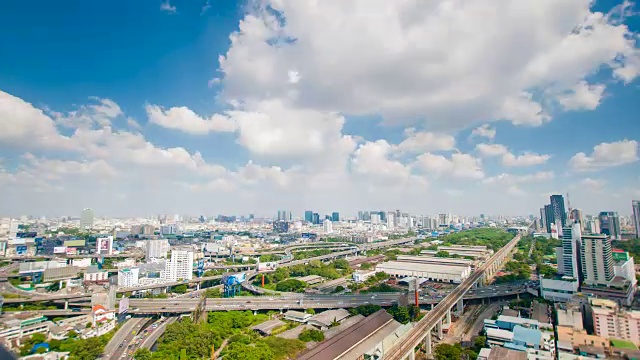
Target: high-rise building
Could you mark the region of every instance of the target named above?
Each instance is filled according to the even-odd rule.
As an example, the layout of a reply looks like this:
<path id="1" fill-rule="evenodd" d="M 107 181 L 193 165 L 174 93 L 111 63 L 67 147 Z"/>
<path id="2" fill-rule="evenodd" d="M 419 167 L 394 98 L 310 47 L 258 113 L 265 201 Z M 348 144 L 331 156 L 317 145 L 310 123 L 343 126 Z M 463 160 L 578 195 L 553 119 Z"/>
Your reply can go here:
<path id="1" fill-rule="evenodd" d="M 584 283 L 590 285 L 607 284 L 614 278 L 614 267 L 612 254 L 611 241 L 606 235 L 583 235 L 582 240 L 581 259 L 582 265 L 582 274 L 584 278 Z"/>
<path id="2" fill-rule="evenodd" d="M 363 211 L 358 211 L 358 220 L 362 221 L 364 220 L 364 216 Z"/>
<path id="3" fill-rule="evenodd" d="M 133 287 L 138 285 L 139 279 L 139 268 L 135 267 L 130 268 L 124 268 L 118 270 L 118 285 L 124 287 Z"/>
<path id="4" fill-rule="evenodd" d="M 332 225 L 332 221 L 328 219 L 325 219 L 323 223 L 323 230 L 325 234 L 330 234 L 333 232 Z"/>
<path id="5" fill-rule="evenodd" d="M 80 228 L 83 229 L 87 229 L 92 227 L 93 226 L 94 218 L 94 214 L 93 210 L 89 208 L 86 208 L 82 210 L 80 218 Z"/>
<path id="6" fill-rule="evenodd" d="M 608 235 L 612 240 L 621 240 L 621 230 L 619 217 L 617 212 L 610 212 L 600 212 L 599 216 L 598 216 L 600 224 L 600 233 Z"/>
<path id="7" fill-rule="evenodd" d="M 401 213 L 399 209 L 398 208 L 395 212 L 394 217 L 394 225 L 396 228 L 399 224 L 400 219 L 401 215 Z"/>
<path id="8" fill-rule="evenodd" d="M 191 280 L 193 276 L 193 262 L 194 254 L 192 250 L 173 250 L 171 253 L 171 257 L 170 261 L 166 261 L 165 268 L 163 275 L 163 280 L 174 282 L 180 280 Z"/>
<path id="9" fill-rule="evenodd" d="M 304 214 L 304 218 L 305 222 L 310 223 L 314 222 L 313 221 L 313 211 L 307 210 Z"/>
<path id="10" fill-rule="evenodd" d="M 334 222 L 339 222 L 340 220 L 339 212 L 333 212 L 331 216 L 331 220 Z"/>
<path id="11" fill-rule="evenodd" d="M 540 209 L 540 225 L 542 229 L 547 229 L 546 224 L 546 216 L 545 207 L 541 208 Z"/>
<path id="12" fill-rule="evenodd" d="M 387 229 L 394 229 L 395 225 L 395 215 L 393 212 L 389 212 L 387 215 Z"/>
<path id="13" fill-rule="evenodd" d="M 612 338 L 628 340 L 634 343 L 640 342 L 640 317 L 637 311 L 625 311 L 614 301 L 607 299 L 590 299 L 591 311 L 593 318 L 593 323 L 594 331 L 596 335 L 606 339 Z"/>
<path id="14" fill-rule="evenodd" d="M 166 255 L 170 248 L 168 240 L 164 239 L 154 239 L 146 241 L 146 256 L 147 262 L 154 258 L 166 258 Z"/>
<path id="15" fill-rule="evenodd" d="M 550 203 L 553 213 L 554 218 L 554 222 L 557 226 L 559 235 L 562 231 L 562 228 L 566 227 L 567 221 L 567 217 L 565 207 L 564 199 L 563 195 L 550 195 Z"/>
<path id="16" fill-rule="evenodd" d="M 562 262 L 558 261 L 558 267 L 562 267 L 562 271 L 559 272 L 567 276 L 569 276 L 577 280 L 581 283 L 582 279 L 580 259 L 580 252 L 582 247 L 581 240 L 582 236 L 580 224 L 576 222 L 576 223 L 569 224 L 563 228 L 562 251 Z"/>
<path id="17" fill-rule="evenodd" d="M 636 238 L 640 238 L 640 200 L 633 200 L 632 202 L 633 216 L 633 223 L 635 228 Z"/>
<path id="18" fill-rule="evenodd" d="M 552 229 L 551 228 L 552 226 L 555 222 L 554 214 L 552 206 L 550 204 L 544 206 L 545 212 L 545 224 L 547 233 L 552 233 Z"/>
<path id="19" fill-rule="evenodd" d="M 313 217 L 312 217 L 313 219 L 312 223 L 316 225 L 319 225 L 320 223 L 320 217 L 318 213 L 313 213 Z"/>
<path id="20" fill-rule="evenodd" d="M 380 224 L 381 222 L 381 218 L 379 213 L 371 213 L 371 224 Z"/>
<path id="21" fill-rule="evenodd" d="M 449 226 L 450 224 L 449 214 L 443 213 L 438 215 L 438 225 L 441 226 Z"/>
<path id="22" fill-rule="evenodd" d="M 583 217 L 582 210 L 578 209 L 572 209 L 571 212 L 571 219 L 580 224 L 581 228 L 584 228 L 584 221 Z"/>

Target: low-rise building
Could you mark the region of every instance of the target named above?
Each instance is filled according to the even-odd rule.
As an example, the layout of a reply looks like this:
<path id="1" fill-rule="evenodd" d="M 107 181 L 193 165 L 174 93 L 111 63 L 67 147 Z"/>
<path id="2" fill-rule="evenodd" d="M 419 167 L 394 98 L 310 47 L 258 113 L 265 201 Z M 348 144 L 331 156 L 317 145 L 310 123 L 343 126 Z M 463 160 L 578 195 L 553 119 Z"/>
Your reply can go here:
<path id="1" fill-rule="evenodd" d="M 353 272 L 352 277 L 353 281 L 357 283 L 362 283 L 372 276 L 375 275 L 376 271 L 374 270 L 364 271 L 366 270 L 360 270 Z"/>
<path id="2" fill-rule="evenodd" d="M 109 274 L 107 271 L 99 269 L 98 265 L 93 265 L 88 267 L 84 275 L 84 283 L 90 283 L 103 284 L 108 282 Z"/>
<path id="3" fill-rule="evenodd" d="M 288 320 L 302 323 L 306 323 L 309 318 L 313 315 L 302 312 L 291 310 L 290 310 L 285 313 L 284 319 Z"/>
<path id="4" fill-rule="evenodd" d="M 540 280 L 540 293 L 543 298 L 550 301 L 559 302 L 569 302 L 575 295 L 579 293 L 579 282 L 575 279 L 568 277 L 549 279 L 541 277 Z"/>
<path id="5" fill-rule="evenodd" d="M 442 265 L 428 264 L 411 262 L 390 261 L 376 265 L 376 271 L 385 273 L 399 277 L 406 277 L 410 276 L 428 279 L 430 281 L 434 281 L 452 283 L 460 283 L 470 275 L 471 271 L 471 267 L 466 267 Z"/>
<path id="6" fill-rule="evenodd" d="M 331 310 L 327 310 L 323 312 L 317 314 L 307 319 L 307 324 L 312 325 L 320 329 L 324 330 L 329 328 L 335 322 L 339 323 L 351 315 L 347 310 L 343 309 L 333 309 Z"/>
<path id="7" fill-rule="evenodd" d="M 34 316 L 25 314 L 12 314 L 4 317 L 0 322 L 0 339 L 4 339 L 5 341 L 9 341 L 38 333 L 48 334 L 49 330 L 49 326 L 53 324 L 50 320 L 49 322 L 46 317 L 39 315 Z"/>
<path id="8" fill-rule="evenodd" d="M 574 329 L 568 326 L 557 326 L 556 330 L 558 334 L 558 340 L 557 344 L 559 353 L 570 353 L 572 354 L 578 352 L 580 347 L 584 346 L 588 346 L 600 348 L 604 352 L 609 352 L 610 347 L 608 339 L 597 335 L 589 335 L 586 331 Z"/>
<path id="9" fill-rule="evenodd" d="M 640 311 L 626 311 L 621 309 L 616 302 L 605 299 L 590 299 L 590 309 L 593 316 L 593 322 L 595 334 L 605 338 L 615 338 L 628 340 L 636 344 L 640 344 Z"/>

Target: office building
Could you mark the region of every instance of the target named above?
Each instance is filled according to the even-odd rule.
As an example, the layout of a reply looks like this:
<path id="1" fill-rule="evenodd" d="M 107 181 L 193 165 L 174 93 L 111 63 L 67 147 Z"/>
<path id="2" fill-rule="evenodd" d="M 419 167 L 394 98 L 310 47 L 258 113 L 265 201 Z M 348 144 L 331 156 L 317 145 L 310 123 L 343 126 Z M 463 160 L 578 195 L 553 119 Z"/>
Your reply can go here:
<path id="1" fill-rule="evenodd" d="M 92 227 L 93 226 L 94 218 L 94 214 L 93 210 L 89 208 L 86 208 L 82 210 L 80 217 L 80 228 L 83 229 L 87 229 Z"/>
<path id="2" fill-rule="evenodd" d="M 282 221 L 290 221 L 292 220 L 292 216 L 290 211 L 280 210 L 279 212 L 278 210 L 277 220 Z"/>
<path id="3" fill-rule="evenodd" d="M 169 224 L 165 225 L 162 225 L 160 228 L 160 234 L 163 235 L 175 235 L 178 233 L 179 229 L 178 225 L 176 224 Z"/>
<path id="4" fill-rule="evenodd" d="M 340 221 L 340 217 L 338 212 L 333 212 L 331 216 L 331 220 L 334 222 L 338 222 Z"/>
<path id="5" fill-rule="evenodd" d="M 541 208 L 540 209 L 540 228 L 544 230 L 543 231 L 547 229 L 546 222 L 546 216 L 545 207 Z"/>
<path id="6" fill-rule="evenodd" d="M 593 234 L 600 234 L 599 218 L 593 218 L 589 220 L 585 220 L 586 232 Z"/>
<path id="7" fill-rule="evenodd" d="M 567 221 L 566 211 L 565 208 L 564 197 L 561 195 L 550 195 L 550 203 L 553 214 L 555 224 L 558 230 L 558 234 L 562 234 L 562 228 L 566 227 Z"/>
<path id="8" fill-rule="evenodd" d="M 604 235 L 582 235 L 582 242 L 581 260 L 582 264 L 582 274 L 585 283 L 591 285 L 607 284 L 613 279 L 614 275 L 613 261 L 611 244 L 611 240 Z"/>
<path id="9" fill-rule="evenodd" d="M 582 283 L 580 259 L 581 241 L 581 237 L 582 237 L 580 224 L 577 222 L 569 224 L 563 228 L 562 251 L 562 262 L 558 262 L 558 267 L 562 266 L 562 274 L 577 280 Z"/>
<path id="10" fill-rule="evenodd" d="M 380 214 L 376 213 L 371 213 L 371 224 L 376 225 L 381 223 L 381 218 Z"/>
<path id="11" fill-rule="evenodd" d="M 389 229 L 390 230 L 395 228 L 395 215 L 393 212 L 389 212 L 387 215 L 387 229 Z"/>
<path id="12" fill-rule="evenodd" d="M 190 250 L 173 250 L 171 253 L 171 257 L 170 261 L 166 261 L 165 270 L 163 274 L 163 280 L 173 282 L 180 280 L 191 280 L 193 276 L 193 265 L 194 253 Z"/>
<path id="13" fill-rule="evenodd" d="M 636 238 L 640 238 L 640 200 L 633 200 L 632 202 L 633 216 L 633 223 L 635 230 Z"/>
<path id="14" fill-rule="evenodd" d="M 329 234 L 333 233 L 332 225 L 332 221 L 328 219 L 325 219 L 323 223 L 323 230 L 325 234 Z"/>
<path id="15" fill-rule="evenodd" d="M 577 222 L 581 225 L 580 226 L 582 230 L 584 227 L 584 221 L 583 217 L 582 210 L 578 209 L 572 209 L 570 218 L 575 222 Z"/>
<path id="16" fill-rule="evenodd" d="M 551 228 L 553 223 L 554 225 L 555 221 L 555 220 L 552 206 L 550 204 L 544 206 L 546 232 L 548 233 L 552 233 L 552 229 Z"/>
<path id="17" fill-rule="evenodd" d="M 312 224 L 317 225 L 321 224 L 320 223 L 320 217 L 318 213 L 313 213 L 312 220 L 313 218 Z"/>
<path id="18" fill-rule="evenodd" d="M 118 269 L 118 285 L 122 287 L 133 287 L 138 285 L 139 279 L 139 268 L 135 267 L 130 268 Z"/>
<path id="19" fill-rule="evenodd" d="M 621 230 L 619 217 L 617 212 L 612 212 L 601 212 L 598 217 L 600 224 L 600 233 L 604 234 L 609 236 L 611 240 L 621 240 Z"/>
<path id="20" fill-rule="evenodd" d="M 148 261 L 154 258 L 166 258 L 166 255 L 169 250 L 170 246 L 167 239 L 153 239 L 146 242 L 146 257 L 147 261 Z"/>
<path id="21" fill-rule="evenodd" d="M 313 211 L 307 210 L 304 214 L 304 218 L 305 222 L 310 223 L 314 222 L 313 221 Z"/>
<path id="22" fill-rule="evenodd" d="M 450 223 L 450 219 L 449 214 L 444 213 L 438 215 L 438 225 L 440 226 L 444 226 L 448 227 Z"/>

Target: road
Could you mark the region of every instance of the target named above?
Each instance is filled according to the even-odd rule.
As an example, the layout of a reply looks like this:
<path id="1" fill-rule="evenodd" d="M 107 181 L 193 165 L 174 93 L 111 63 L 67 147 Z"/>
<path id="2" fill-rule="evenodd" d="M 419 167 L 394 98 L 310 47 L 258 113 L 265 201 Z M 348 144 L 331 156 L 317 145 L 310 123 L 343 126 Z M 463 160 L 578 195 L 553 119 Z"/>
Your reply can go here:
<path id="1" fill-rule="evenodd" d="M 145 317 L 143 318 L 132 318 L 126 321 L 124 325 L 120 328 L 105 347 L 102 357 L 102 359 L 119 359 L 127 350 L 128 345 L 135 336 L 135 334 L 139 333 L 146 323 L 152 319 L 149 317 Z"/>
<path id="2" fill-rule="evenodd" d="M 492 304 L 482 309 L 481 313 L 477 316 L 473 324 L 469 330 L 463 335 L 464 341 L 471 341 L 483 328 L 485 319 L 490 319 L 500 308 L 503 304 Z"/>
<path id="3" fill-rule="evenodd" d="M 495 262 L 502 259 L 510 253 L 522 236 L 517 234 L 507 245 L 500 249 L 486 262 L 475 271 L 470 277 L 465 280 L 448 295 L 434 307 L 435 308 L 419 321 L 415 325 L 408 333 L 403 340 L 398 343 L 385 354 L 385 360 L 402 360 L 408 353 L 413 353 L 415 348 L 420 346 L 425 336 L 431 336 L 430 332 L 435 326 L 445 315 L 463 296 L 476 282 L 480 280 L 486 271 Z"/>

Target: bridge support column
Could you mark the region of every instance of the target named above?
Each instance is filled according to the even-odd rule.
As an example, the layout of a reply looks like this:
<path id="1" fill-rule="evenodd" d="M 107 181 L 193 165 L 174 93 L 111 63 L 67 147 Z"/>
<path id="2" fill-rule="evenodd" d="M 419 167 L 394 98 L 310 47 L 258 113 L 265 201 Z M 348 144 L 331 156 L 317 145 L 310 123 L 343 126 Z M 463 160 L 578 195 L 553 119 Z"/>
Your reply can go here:
<path id="1" fill-rule="evenodd" d="M 432 353 L 432 344 L 431 335 L 431 331 L 429 331 L 428 333 L 427 331 L 427 337 L 426 335 L 424 342 L 425 352 L 428 356 L 429 355 Z"/>
<path id="2" fill-rule="evenodd" d="M 410 360 L 415 360 L 415 351 L 412 349 L 405 357 L 405 359 Z"/>
<path id="3" fill-rule="evenodd" d="M 257 311 L 255 309 L 253 312 L 254 317 L 255 316 L 257 315 Z"/>
<path id="4" fill-rule="evenodd" d="M 464 307 L 463 300 L 461 297 L 457 303 L 457 315 L 460 316 L 463 314 L 464 310 Z"/>
<path id="5" fill-rule="evenodd" d="M 437 323 L 436 325 L 437 337 L 440 340 L 444 339 L 443 338 L 443 321 L 441 318 Z"/>
<path id="6" fill-rule="evenodd" d="M 64 309 L 67 310 L 68 310 L 69 302 L 68 300 L 65 300 L 64 305 Z"/>
<path id="7" fill-rule="evenodd" d="M 451 316 L 451 309 L 449 309 L 446 313 L 446 324 L 451 324 L 452 321 Z"/>
<path id="8" fill-rule="evenodd" d="M 197 283 L 196 287 L 196 291 L 199 291 L 201 287 L 201 283 Z"/>

